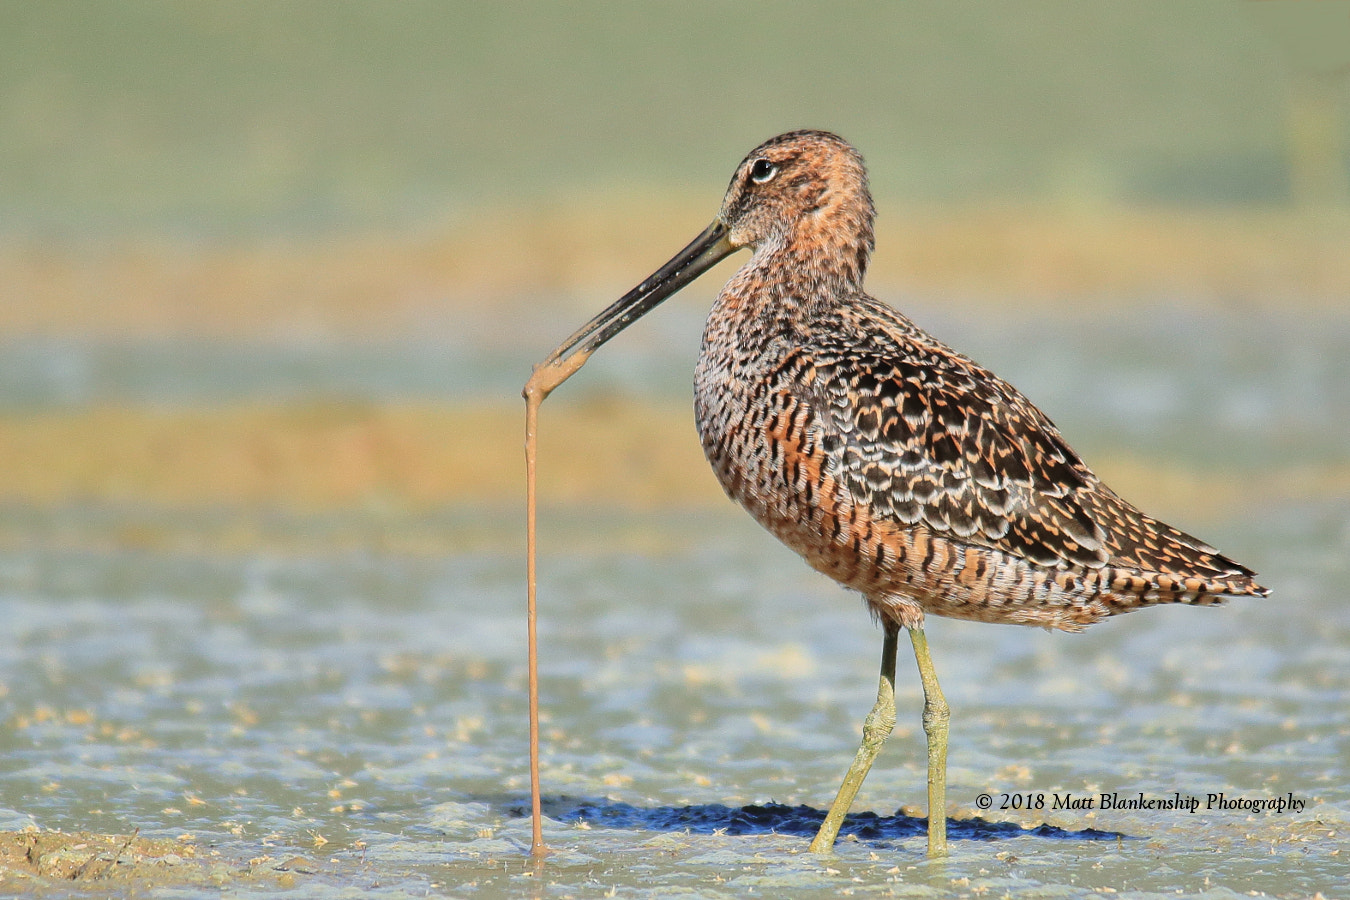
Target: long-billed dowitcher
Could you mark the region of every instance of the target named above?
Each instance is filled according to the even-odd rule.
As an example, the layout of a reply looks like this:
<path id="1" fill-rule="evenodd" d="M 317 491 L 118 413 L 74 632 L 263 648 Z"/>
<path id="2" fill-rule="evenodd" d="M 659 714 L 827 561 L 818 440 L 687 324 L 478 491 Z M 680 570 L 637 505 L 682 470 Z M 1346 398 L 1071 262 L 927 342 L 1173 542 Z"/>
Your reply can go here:
<path id="1" fill-rule="evenodd" d="M 695 377 L 695 412 L 704 451 L 726 493 L 813 567 L 862 595 L 885 632 L 878 698 L 866 720 L 858 753 L 810 849 L 828 851 L 870 766 L 895 723 L 894 672 L 899 629 L 910 634 L 925 697 L 922 719 L 928 745 L 928 854 L 936 857 L 946 852 L 945 782 L 948 712 L 922 630 L 926 614 L 1076 631 L 1105 617 L 1160 603 L 1214 604 L 1231 595 L 1265 596 L 1251 571 L 1198 540 L 1141 512 L 1114 493 L 1083 463 L 1047 417 L 1015 388 L 863 291 L 862 283 L 873 246 L 874 210 L 862 157 L 847 141 L 823 131 L 795 131 L 764 142 L 740 162 L 714 222 L 672 260 L 576 332 L 537 367 L 525 390 L 531 410 L 603 343 L 726 256 L 744 247 L 753 255 L 722 289 L 708 317 Z"/>

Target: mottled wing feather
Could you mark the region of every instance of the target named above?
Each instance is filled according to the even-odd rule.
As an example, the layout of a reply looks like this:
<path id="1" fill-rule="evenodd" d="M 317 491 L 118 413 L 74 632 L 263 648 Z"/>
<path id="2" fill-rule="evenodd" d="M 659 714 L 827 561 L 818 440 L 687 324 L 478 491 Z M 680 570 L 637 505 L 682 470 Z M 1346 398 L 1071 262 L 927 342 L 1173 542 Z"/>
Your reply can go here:
<path id="1" fill-rule="evenodd" d="M 850 308 L 848 322 L 833 322 L 815 332 L 820 338 L 801 351 L 811 359 L 812 375 L 802 394 L 815 408 L 819 440 L 829 473 L 855 503 L 865 506 L 876 517 L 908 525 L 923 524 L 934 533 L 971 545 L 1010 553 L 1042 566 L 1066 569 L 1123 566 L 1147 572 L 1173 572 L 1206 578 L 1249 577 L 1251 573 L 1196 539 L 1147 516 L 1109 491 L 1066 443 L 1050 420 L 1017 390 L 972 361 L 929 337 L 887 306 L 871 301 Z"/>

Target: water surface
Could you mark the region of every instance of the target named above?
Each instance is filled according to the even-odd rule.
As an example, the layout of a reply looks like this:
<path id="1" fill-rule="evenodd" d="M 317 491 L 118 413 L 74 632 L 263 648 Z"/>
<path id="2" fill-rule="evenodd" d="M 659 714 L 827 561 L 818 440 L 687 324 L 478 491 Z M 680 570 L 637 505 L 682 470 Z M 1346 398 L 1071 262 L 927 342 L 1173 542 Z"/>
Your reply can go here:
<path id="1" fill-rule="evenodd" d="M 1333 488 L 1280 491 L 1282 472 L 1332 480 L 1343 465 L 1350 409 L 1350 330 L 1340 318 L 1251 321 L 1211 310 L 1084 323 L 999 317 L 966 324 L 927 307 L 938 332 L 1006 373 L 1051 409 L 1077 446 L 1232 483 L 1223 500 L 1178 521 L 1258 569 L 1276 595 L 1215 609 L 1159 608 L 1120 618 L 1077 636 L 934 619 L 927 632 L 953 714 L 949 782 L 953 857 L 938 866 L 924 861 L 921 696 L 911 662 L 900 663 L 898 729 L 865 784 L 835 857 L 813 858 L 804 848 L 847 765 L 875 688 L 880 636 L 857 599 L 812 573 L 734 508 L 547 506 L 540 516 L 546 838 L 558 851 L 539 874 L 530 871 L 525 753 L 522 516 L 512 503 L 448 510 L 185 510 L 86 503 L 6 506 L 0 581 L 0 827 L 88 830 L 184 839 L 207 858 L 306 858 L 302 894 L 621 896 L 1097 896 L 1104 888 L 1134 896 L 1332 895 L 1350 876 L 1350 610 L 1342 594 L 1350 567 L 1350 502 Z M 294 397 L 360 392 L 377 401 L 436 395 L 445 385 L 430 351 L 372 353 L 344 369 L 339 350 L 199 354 L 167 347 L 134 358 L 100 347 L 29 346 L 35 360 L 73 354 L 61 392 L 10 372 L 0 382 L 9 408 L 48 409 L 89 402 L 251 402 L 285 384 Z M 586 371 L 573 396 L 624 389 L 628 371 L 657 399 L 686 390 L 689 318 L 677 316 Z M 1197 796 L 1200 810 L 1054 809 L 1055 797 L 1096 798 Z M 526 348 L 504 353 L 457 396 L 513 395 Z M 1247 800 L 1294 797 L 1296 812 L 1204 809 L 1209 793 Z M 219 540 L 221 519 L 247 520 L 252 539 Z M 113 374 L 81 383 L 81 366 Z"/>

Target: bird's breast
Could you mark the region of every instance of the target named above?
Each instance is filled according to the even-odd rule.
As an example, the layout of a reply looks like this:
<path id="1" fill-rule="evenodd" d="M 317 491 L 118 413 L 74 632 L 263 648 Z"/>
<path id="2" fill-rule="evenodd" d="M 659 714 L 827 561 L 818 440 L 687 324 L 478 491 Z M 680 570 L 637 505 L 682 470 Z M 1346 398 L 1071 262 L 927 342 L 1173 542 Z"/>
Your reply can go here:
<path id="1" fill-rule="evenodd" d="M 695 376 L 695 415 L 703 448 L 716 477 L 727 494 L 779 539 L 803 556 L 812 566 L 849 585 L 856 580 L 857 554 L 847 550 L 849 526 L 857 511 L 828 469 L 821 427 L 809 400 L 813 368 L 790 335 L 758 341 L 743 328 L 722 328 L 721 323 L 711 319 Z"/>
<path id="2" fill-rule="evenodd" d="M 702 350 L 695 372 L 695 414 L 702 445 L 716 475 L 726 492 L 761 520 L 767 503 L 782 491 L 781 478 L 785 455 L 805 438 L 806 422 L 794 422 L 793 409 L 800 406 L 798 385 L 784 366 L 791 345 L 789 337 L 769 335 L 754 323 L 716 315 L 716 308 L 704 333 Z"/>

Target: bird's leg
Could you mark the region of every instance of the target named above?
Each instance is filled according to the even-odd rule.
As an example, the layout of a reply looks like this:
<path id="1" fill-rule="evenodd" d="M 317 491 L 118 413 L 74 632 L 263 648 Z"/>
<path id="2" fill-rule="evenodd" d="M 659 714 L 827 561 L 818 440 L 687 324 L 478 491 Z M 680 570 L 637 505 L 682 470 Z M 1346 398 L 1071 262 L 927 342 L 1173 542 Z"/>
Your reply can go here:
<path id="1" fill-rule="evenodd" d="M 865 720 L 863 727 L 863 738 L 854 760 L 821 827 L 809 848 L 812 853 L 825 853 L 831 850 L 844 819 L 852 804 L 859 789 L 879 751 L 893 729 L 896 719 L 894 688 L 897 644 L 899 626 L 885 619 L 884 639 L 877 701 Z"/>
<path id="2" fill-rule="evenodd" d="M 927 740 L 928 760 L 928 846 L 927 855 L 931 858 L 947 856 L 945 787 L 948 738 L 949 709 L 939 685 L 929 651 L 925 633 L 922 628 L 910 628 L 910 635 L 925 696 L 922 720 Z"/>

